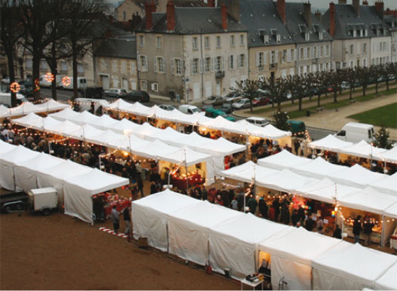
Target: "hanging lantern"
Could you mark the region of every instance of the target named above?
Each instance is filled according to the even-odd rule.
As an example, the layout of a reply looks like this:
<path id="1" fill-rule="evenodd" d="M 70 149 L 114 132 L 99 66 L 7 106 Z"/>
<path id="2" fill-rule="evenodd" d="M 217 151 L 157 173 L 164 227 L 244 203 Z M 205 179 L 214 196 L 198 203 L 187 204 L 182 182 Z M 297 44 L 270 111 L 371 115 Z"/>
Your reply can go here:
<path id="1" fill-rule="evenodd" d="M 62 84 L 65 86 L 69 86 L 71 83 L 71 78 L 66 76 L 63 78 L 62 79 Z"/>
<path id="2" fill-rule="evenodd" d="M 54 79 L 54 75 L 51 73 L 49 72 L 45 74 L 45 77 L 44 77 L 47 82 L 52 83 Z"/>
<path id="3" fill-rule="evenodd" d="M 13 82 L 10 86 L 10 90 L 14 93 L 18 93 L 20 91 L 20 87 L 19 83 L 15 82 Z"/>

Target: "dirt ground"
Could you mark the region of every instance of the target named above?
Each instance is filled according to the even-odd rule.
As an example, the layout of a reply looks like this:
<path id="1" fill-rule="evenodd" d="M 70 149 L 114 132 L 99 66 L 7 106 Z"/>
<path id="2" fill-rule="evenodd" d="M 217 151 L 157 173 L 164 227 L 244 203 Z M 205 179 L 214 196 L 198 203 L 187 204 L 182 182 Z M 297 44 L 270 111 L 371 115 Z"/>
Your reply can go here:
<path id="1" fill-rule="evenodd" d="M 109 234 L 99 230 L 102 225 L 111 229 L 111 222 L 107 222 L 93 226 L 66 215 L 56 213 L 46 217 L 23 212 L 22 213 L 0 214 L 0 289 L 5 290 L 16 289 L 23 290 L 27 289 L 56 290 L 89 290 L 93 289 L 102 290 L 219 290 L 236 290 L 240 288 L 240 283 L 216 274 L 208 275 L 202 267 L 195 266 L 191 263 L 187 265 L 180 259 L 173 258 L 153 248 L 144 249 L 138 248 L 136 241 L 129 243 L 126 239 Z M 121 219 L 121 229 L 124 230 L 124 223 Z"/>

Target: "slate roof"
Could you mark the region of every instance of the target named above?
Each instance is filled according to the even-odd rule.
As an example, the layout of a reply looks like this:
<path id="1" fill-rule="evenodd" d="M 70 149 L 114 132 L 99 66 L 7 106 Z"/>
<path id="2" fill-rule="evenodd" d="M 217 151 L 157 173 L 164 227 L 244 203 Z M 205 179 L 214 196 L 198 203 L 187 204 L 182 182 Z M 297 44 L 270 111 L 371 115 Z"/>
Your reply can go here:
<path id="1" fill-rule="evenodd" d="M 385 23 L 379 16 L 374 6 L 360 5 L 360 16 L 357 16 L 354 10 L 352 5 L 340 4 L 335 4 L 335 32 L 334 39 L 352 39 L 353 35 L 349 35 L 349 29 L 359 29 L 363 28 L 368 30 L 368 36 L 354 37 L 359 38 L 377 37 L 376 33 L 372 30 L 376 27 L 383 29 L 386 34 L 378 36 L 390 36 L 390 34 Z M 323 25 L 329 30 L 330 23 L 329 22 L 330 17 L 329 14 L 329 8 L 323 16 Z"/>
<path id="2" fill-rule="evenodd" d="M 305 20 L 304 15 L 304 7 L 303 3 L 286 3 L 286 24 L 289 32 L 292 37 L 296 43 L 306 43 L 317 42 L 332 41 L 332 38 L 325 28 L 322 24 L 312 12 L 311 19 L 312 24 L 310 28 Z M 305 39 L 305 32 L 310 32 L 310 38 L 307 42 Z M 323 32 L 323 38 L 321 41 L 319 37 L 319 32 Z"/>
<path id="3" fill-rule="evenodd" d="M 132 59 L 136 59 L 137 55 L 136 46 L 136 41 L 133 39 L 107 39 L 98 47 L 94 53 L 95 57 L 108 57 L 117 58 Z"/>
<path id="4" fill-rule="evenodd" d="M 173 34 L 191 34 L 214 33 L 223 33 L 222 24 L 221 8 L 203 7 L 175 7 L 175 19 L 176 25 Z M 150 32 L 157 33 L 167 33 L 166 13 L 153 13 L 153 28 Z M 241 32 L 248 31 L 244 25 L 238 23 L 229 16 L 228 17 L 228 32 Z M 145 31 L 146 19 L 144 19 L 138 29 L 139 33 Z"/>
<path id="5" fill-rule="evenodd" d="M 248 47 L 261 47 L 265 46 L 264 35 L 269 35 L 269 44 L 267 46 L 293 44 L 294 42 L 287 29 L 284 25 L 277 11 L 275 4 L 270 0 L 240 0 L 240 22 L 244 24 L 248 29 L 249 32 L 248 37 Z M 276 34 L 280 34 L 280 43 L 277 43 L 276 38 Z"/>
<path id="6" fill-rule="evenodd" d="M 385 21 L 388 26 L 390 31 L 397 31 L 397 18 L 392 15 L 385 15 L 384 18 Z M 392 24 L 393 22 L 394 24 L 394 25 Z"/>

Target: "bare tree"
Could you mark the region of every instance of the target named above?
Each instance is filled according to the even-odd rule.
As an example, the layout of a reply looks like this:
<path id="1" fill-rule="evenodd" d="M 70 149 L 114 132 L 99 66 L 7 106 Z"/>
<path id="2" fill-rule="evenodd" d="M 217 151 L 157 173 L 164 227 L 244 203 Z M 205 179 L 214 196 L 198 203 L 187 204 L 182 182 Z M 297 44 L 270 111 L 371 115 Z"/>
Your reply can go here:
<path id="1" fill-rule="evenodd" d="M 344 78 L 349 85 L 349 99 L 352 100 L 352 96 L 353 90 L 357 81 L 356 76 L 356 74 L 353 68 L 346 68 L 344 69 L 343 70 L 343 74 Z"/>
<path id="2" fill-rule="evenodd" d="M 261 89 L 268 90 L 272 99 L 272 106 L 277 103 L 277 111 L 281 111 L 281 102 L 285 100 L 287 96 L 290 89 L 290 83 L 287 79 L 282 77 L 277 79 L 270 77 L 263 80 L 260 85 Z"/>
<path id="3" fill-rule="evenodd" d="M 366 96 L 366 90 L 371 81 L 372 77 L 371 69 L 367 67 L 357 67 L 356 70 L 356 75 L 359 82 L 362 87 L 363 92 L 363 96 Z"/>
<path id="4" fill-rule="evenodd" d="M 250 102 L 250 110 L 252 113 L 253 109 L 253 104 L 252 102 L 254 98 L 258 95 L 258 89 L 260 89 L 260 81 L 258 80 L 252 80 L 246 79 L 246 80 L 238 82 L 236 82 L 237 88 L 235 88 L 235 90 L 241 92 L 241 93 L 244 98 L 248 98 Z"/>

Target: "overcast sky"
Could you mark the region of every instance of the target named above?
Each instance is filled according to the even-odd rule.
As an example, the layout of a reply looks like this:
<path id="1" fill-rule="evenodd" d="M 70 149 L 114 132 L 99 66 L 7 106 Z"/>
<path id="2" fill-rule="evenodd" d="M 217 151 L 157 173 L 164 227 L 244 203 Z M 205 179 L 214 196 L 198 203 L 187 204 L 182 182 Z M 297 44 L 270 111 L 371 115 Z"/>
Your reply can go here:
<path id="1" fill-rule="evenodd" d="M 329 3 L 333 1 L 330 0 L 313 0 L 309 2 L 311 3 L 313 8 L 325 9 L 329 7 Z M 388 8 L 390 8 L 392 10 L 397 9 L 397 0 L 383 0 L 385 5 L 385 9 Z M 301 2 L 299 3 L 307 2 L 307 0 L 286 0 L 286 2 Z M 373 6 L 375 2 L 375 0 L 367 0 L 369 4 L 369 5 Z M 350 4 L 352 3 L 352 0 L 347 0 L 347 3 Z M 334 4 L 338 3 L 338 0 L 333 0 Z M 364 1 L 360 0 L 360 4 L 361 3 Z"/>

